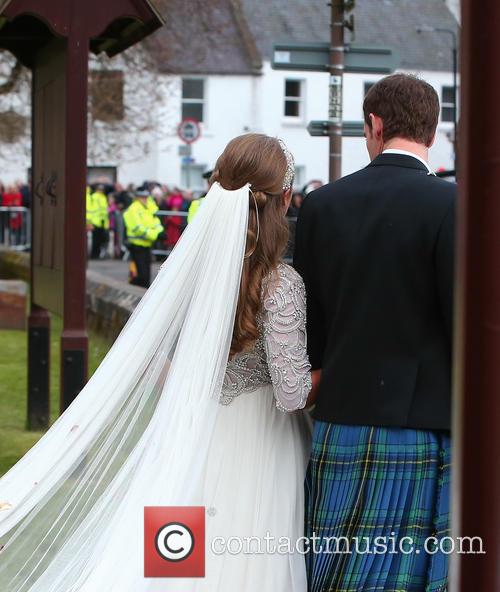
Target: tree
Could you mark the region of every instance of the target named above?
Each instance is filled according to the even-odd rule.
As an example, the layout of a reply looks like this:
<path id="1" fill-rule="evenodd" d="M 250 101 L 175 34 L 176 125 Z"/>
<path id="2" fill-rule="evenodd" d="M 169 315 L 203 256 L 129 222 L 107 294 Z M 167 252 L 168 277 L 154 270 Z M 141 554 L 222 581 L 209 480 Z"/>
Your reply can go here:
<path id="1" fill-rule="evenodd" d="M 147 155 L 158 138 L 174 134 L 176 129 L 167 129 L 177 124 L 180 115 L 177 111 L 180 100 L 180 75 L 206 71 L 214 48 L 227 38 L 226 52 L 237 52 L 242 49 L 234 44 L 234 29 L 241 29 L 242 11 L 238 0 L 155 0 L 156 7 L 166 18 L 166 25 L 142 43 L 111 59 L 104 54 L 89 56 L 88 163 L 93 165 L 117 162 L 123 165 L 140 159 Z M 31 74 L 10 53 L 1 50 L 0 55 L 0 161 L 15 164 L 16 170 L 29 167 L 30 156 Z M 242 32 L 243 45 L 248 45 L 252 41 Z"/>
<path id="2" fill-rule="evenodd" d="M 31 73 L 11 54 L 4 50 L 0 50 L 0 159 L 13 167 L 13 169 L 18 169 L 22 166 L 29 166 L 29 157 L 31 148 L 29 135 L 30 129 L 31 95 L 30 89 L 31 85 Z"/>

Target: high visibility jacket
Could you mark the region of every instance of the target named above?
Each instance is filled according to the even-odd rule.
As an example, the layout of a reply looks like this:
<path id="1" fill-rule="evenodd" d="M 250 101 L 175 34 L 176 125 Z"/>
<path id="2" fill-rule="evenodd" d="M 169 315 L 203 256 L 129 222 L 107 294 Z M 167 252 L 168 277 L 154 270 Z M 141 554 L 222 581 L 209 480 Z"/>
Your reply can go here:
<path id="1" fill-rule="evenodd" d="M 201 199 L 197 199 L 192 201 L 189 208 L 187 220 L 188 224 L 192 222 L 192 221 L 196 215 L 201 204 Z"/>
<path id="2" fill-rule="evenodd" d="M 147 202 L 147 206 L 153 215 L 154 214 L 159 210 L 159 206 L 157 204 L 155 200 L 152 196 L 149 196 Z"/>
<path id="3" fill-rule="evenodd" d="M 95 227 L 109 229 L 108 201 L 106 195 L 99 191 L 97 191 L 91 194 L 89 189 L 87 189 L 86 202 L 86 218 L 87 224 L 91 224 Z"/>
<path id="4" fill-rule="evenodd" d="M 151 247 L 151 246 L 163 230 L 163 227 L 160 220 L 151 210 L 149 204 L 143 205 L 139 200 L 135 200 L 123 215 L 127 233 L 128 239 L 130 243 L 138 246 Z"/>

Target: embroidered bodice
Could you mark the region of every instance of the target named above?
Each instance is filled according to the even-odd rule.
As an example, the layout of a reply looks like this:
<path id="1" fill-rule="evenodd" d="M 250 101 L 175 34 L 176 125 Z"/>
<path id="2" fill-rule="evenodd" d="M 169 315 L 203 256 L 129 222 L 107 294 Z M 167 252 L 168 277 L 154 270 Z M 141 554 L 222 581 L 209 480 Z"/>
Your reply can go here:
<path id="1" fill-rule="evenodd" d="M 292 411 L 304 407 L 311 388 L 311 366 L 308 359 L 306 347 L 306 297 L 304 284 L 299 274 L 292 267 L 281 263 L 276 270 L 262 283 L 262 311 L 259 317 L 260 335 L 251 351 L 236 354 L 228 363 L 224 379 L 220 403 L 226 405 L 243 392 L 250 392 L 264 385 L 272 384 L 277 408 L 283 411 Z"/>

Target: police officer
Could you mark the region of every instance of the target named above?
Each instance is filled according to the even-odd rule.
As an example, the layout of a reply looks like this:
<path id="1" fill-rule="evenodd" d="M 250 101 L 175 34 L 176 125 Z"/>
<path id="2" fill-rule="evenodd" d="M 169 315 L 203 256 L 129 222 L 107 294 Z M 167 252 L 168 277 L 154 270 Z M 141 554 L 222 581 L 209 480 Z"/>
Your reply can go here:
<path id="1" fill-rule="evenodd" d="M 163 232 L 163 227 L 160 220 L 151 207 L 151 203 L 149 199 L 149 192 L 140 190 L 135 192 L 135 197 L 133 202 L 130 206 L 124 213 L 124 220 L 128 239 L 128 243 L 132 261 L 130 268 L 130 272 L 129 283 L 147 288 L 150 286 L 151 269 L 151 248 L 154 243 Z"/>
<path id="2" fill-rule="evenodd" d="M 108 202 L 103 185 L 98 185 L 94 193 L 91 192 L 90 188 L 87 188 L 86 201 L 86 214 L 87 230 L 92 230 L 92 242 L 90 259 L 98 259 L 104 254 L 108 240 L 109 221 L 108 206 Z"/>

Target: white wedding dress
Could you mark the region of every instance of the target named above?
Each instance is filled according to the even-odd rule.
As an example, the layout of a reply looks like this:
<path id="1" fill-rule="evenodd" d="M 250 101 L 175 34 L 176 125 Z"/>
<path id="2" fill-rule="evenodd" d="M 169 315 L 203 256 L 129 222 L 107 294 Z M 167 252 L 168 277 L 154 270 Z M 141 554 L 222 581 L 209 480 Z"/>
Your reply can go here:
<path id="1" fill-rule="evenodd" d="M 311 387 L 310 367 L 306 351 L 305 324 L 305 290 L 301 277 L 289 266 L 282 264 L 271 277 L 263 291 L 262 335 L 252 352 L 237 355 L 228 365 L 221 398 L 224 408 L 219 414 L 209 452 L 201 502 L 215 512 L 214 516 L 207 516 L 207 544 L 214 537 L 258 537 L 262 542 L 262 551 L 266 550 L 264 538 L 268 533 L 273 539 L 270 544 L 277 545 L 281 537 L 295 546 L 303 535 L 304 492 L 303 485 L 309 452 L 310 422 L 306 412 L 288 413 L 304 406 Z M 201 580 L 194 585 L 180 588 L 212 591 L 271 592 L 305 592 L 307 588 L 303 553 L 213 555 L 208 548 L 206 581 Z"/>
<path id="2" fill-rule="evenodd" d="M 211 552 L 212 537 L 290 537 L 292 544 L 303 534 L 303 484 L 309 445 L 309 421 L 306 412 L 285 412 L 302 406 L 311 386 L 305 343 L 305 298 L 303 282 L 291 268 L 282 265 L 264 284 L 261 336 L 253 350 L 228 360 L 245 251 L 249 204 L 249 185 L 231 192 L 214 183 L 200 209 L 98 369 L 76 399 L 31 450 L 0 480 L 0 591 L 5 592 L 162 592 L 171 590 L 225 592 L 306 592 L 304 557 L 300 553 L 218 554 Z M 206 506 L 206 578 L 144 578 L 144 506 Z"/>

